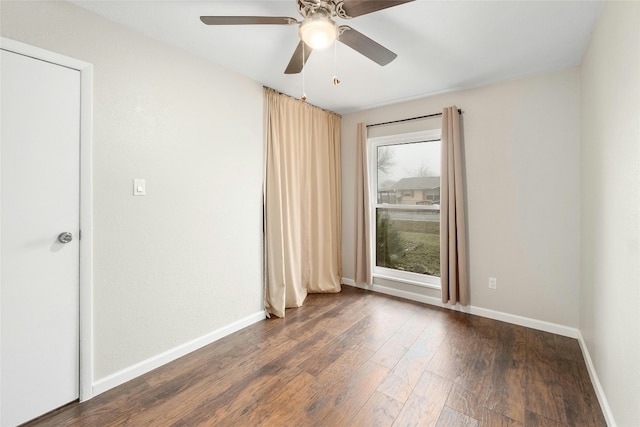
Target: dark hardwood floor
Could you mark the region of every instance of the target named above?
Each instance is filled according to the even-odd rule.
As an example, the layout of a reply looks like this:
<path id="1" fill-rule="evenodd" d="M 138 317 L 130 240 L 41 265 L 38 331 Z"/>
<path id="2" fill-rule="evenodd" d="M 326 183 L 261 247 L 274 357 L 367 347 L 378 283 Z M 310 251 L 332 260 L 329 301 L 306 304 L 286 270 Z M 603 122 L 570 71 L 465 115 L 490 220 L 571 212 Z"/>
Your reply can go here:
<path id="1" fill-rule="evenodd" d="M 287 310 L 286 319 L 267 319 L 83 403 L 73 403 L 28 425 L 35 426 L 246 426 L 606 426 L 576 340 L 488 319 L 414 303 L 345 286 L 341 294 L 309 295 L 303 308 Z"/>

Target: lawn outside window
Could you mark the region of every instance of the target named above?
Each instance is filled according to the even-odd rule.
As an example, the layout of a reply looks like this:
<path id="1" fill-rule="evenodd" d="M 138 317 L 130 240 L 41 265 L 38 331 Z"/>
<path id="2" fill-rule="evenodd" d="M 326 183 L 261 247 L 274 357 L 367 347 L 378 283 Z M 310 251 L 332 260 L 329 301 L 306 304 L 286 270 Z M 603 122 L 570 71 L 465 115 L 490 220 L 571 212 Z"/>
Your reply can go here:
<path id="1" fill-rule="evenodd" d="M 370 180 L 371 220 L 372 263 L 374 277 L 397 281 L 425 287 L 440 289 L 440 239 L 439 235 L 440 217 L 440 129 L 374 138 L 368 138 L 368 156 Z"/>

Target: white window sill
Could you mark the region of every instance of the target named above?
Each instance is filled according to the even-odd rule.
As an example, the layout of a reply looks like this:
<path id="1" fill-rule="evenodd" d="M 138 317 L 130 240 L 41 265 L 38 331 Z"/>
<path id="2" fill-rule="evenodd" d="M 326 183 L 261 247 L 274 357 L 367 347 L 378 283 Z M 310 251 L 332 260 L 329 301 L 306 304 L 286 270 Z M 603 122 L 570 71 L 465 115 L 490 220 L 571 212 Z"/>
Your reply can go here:
<path id="1" fill-rule="evenodd" d="M 404 278 L 377 273 L 374 273 L 372 277 L 381 279 L 395 282 L 408 284 L 420 287 L 438 290 L 441 290 L 441 285 L 436 283 L 430 283 L 423 281 L 413 280 L 408 278 Z M 429 277 L 432 281 L 438 280 L 439 282 L 439 278 L 433 277 L 434 278 Z"/>

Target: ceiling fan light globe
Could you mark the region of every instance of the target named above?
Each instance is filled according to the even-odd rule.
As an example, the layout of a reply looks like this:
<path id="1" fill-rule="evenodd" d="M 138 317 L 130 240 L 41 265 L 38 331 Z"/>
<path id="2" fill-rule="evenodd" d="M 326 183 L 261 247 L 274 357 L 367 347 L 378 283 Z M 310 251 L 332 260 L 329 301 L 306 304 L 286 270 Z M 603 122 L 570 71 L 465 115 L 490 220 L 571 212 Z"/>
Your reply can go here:
<path id="1" fill-rule="evenodd" d="M 335 23 L 329 18 L 321 16 L 323 17 L 313 17 L 306 20 L 299 26 L 299 35 L 303 42 L 313 49 L 320 50 L 328 47 L 335 41 L 338 35 L 338 29 Z"/>

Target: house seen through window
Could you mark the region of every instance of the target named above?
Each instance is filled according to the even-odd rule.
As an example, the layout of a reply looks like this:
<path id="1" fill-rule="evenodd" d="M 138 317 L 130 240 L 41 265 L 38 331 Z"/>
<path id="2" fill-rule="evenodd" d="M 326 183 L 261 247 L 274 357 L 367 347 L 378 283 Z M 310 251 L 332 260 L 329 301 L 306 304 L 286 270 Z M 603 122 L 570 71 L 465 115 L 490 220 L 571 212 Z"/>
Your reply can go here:
<path id="1" fill-rule="evenodd" d="M 440 216 L 440 130 L 375 138 L 369 138 L 369 161 L 372 219 L 373 269 L 374 276 L 398 280 L 415 284 L 436 287 L 440 286 L 440 240 L 439 236 Z"/>

